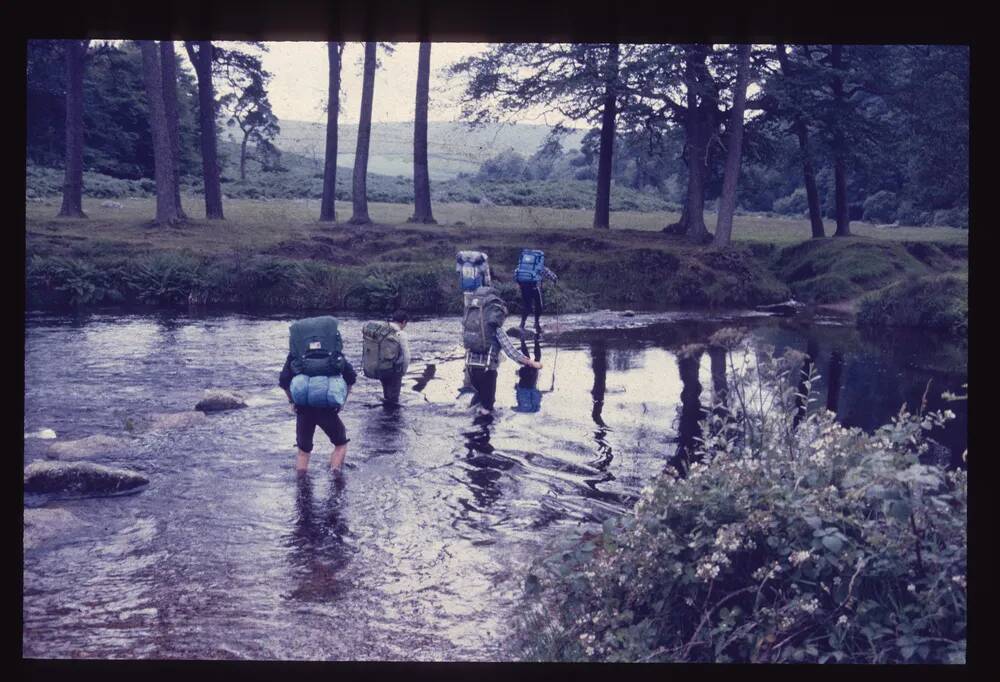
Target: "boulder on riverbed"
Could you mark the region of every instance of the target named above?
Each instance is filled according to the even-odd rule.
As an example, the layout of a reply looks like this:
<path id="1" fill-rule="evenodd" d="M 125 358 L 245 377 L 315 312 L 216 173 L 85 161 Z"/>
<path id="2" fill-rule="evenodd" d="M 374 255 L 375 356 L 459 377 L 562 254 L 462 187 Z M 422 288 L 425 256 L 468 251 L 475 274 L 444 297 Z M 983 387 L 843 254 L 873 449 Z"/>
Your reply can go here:
<path id="1" fill-rule="evenodd" d="M 781 316 L 794 316 L 804 311 L 807 307 L 806 305 L 793 299 L 784 302 L 770 305 L 763 305 L 755 307 L 757 311 L 769 313 Z"/>
<path id="2" fill-rule="evenodd" d="M 50 494 L 55 493 L 66 493 L 74 495 L 114 495 L 137 492 L 150 482 L 143 474 L 130 470 L 110 467 L 88 462 L 63 462 L 42 460 L 33 462 L 24 469 L 24 491 L 30 493 Z"/>
<path id="3" fill-rule="evenodd" d="M 207 415 L 203 411 L 194 410 L 181 412 L 165 413 L 154 413 L 138 419 L 136 427 L 137 431 L 164 431 L 185 428 L 207 422 Z"/>
<path id="4" fill-rule="evenodd" d="M 621 312 L 621 316 L 624 317 L 635 317 L 636 313 L 634 311 L 630 310 L 626 310 Z"/>
<path id="5" fill-rule="evenodd" d="M 23 549 L 32 549 L 45 540 L 80 528 L 91 524 L 80 519 L 67 510 L 58 508 L 29 508 L 24 510 L 23 529 Z"/>
<path id="6" fill-rule="evenodd" d="M 51 444 L 47 454 L 49 458 L 62 460 L 87 459 L 105 454 L 119 454 L 128 451 L 131 447 L 131 442 L 127 439 L 99 434 L 80 439 L 56 442 Z"/>
<path id="7" fill-rule="evenodd" d="M 214 412 L 248 407 L 245 398 L 245 397 L 235 392 L 230 391 L 210 389 L 205 391 L 203 398 L 196 404 L 195 409 L 204 412 Z"/>
<path id="8" fill-rule="evenodd" d="M 37 431 L 24 434 L 24 438 L 34 438 L 46 440 L 49 440 L 57 438 L 57 434 L 52 428 L 44 428 Z"/>

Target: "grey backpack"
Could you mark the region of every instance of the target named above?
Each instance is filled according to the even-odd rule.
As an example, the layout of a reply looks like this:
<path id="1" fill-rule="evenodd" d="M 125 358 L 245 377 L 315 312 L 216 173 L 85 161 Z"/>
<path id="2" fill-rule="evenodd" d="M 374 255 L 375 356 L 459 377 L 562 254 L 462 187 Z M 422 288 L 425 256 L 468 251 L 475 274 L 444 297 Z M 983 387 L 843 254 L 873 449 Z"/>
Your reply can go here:
<path id="1" fill-rule="evenodd" d="M 395 371 L 402 354 L 402 349 L 395 329 L 386 322 L 373 321 L 365 324 L 362 331 L 363 337 L 363 360 L 362 365 L 364 377 L 379 379 Z"/>
<path id="2" fill-rule="evenodd" d="M 507 314 L 507 310 L 502 300 L 492 288 L 480 287 L 470 299 L 463 321 L 463 345 L 467 351 L 477 354 L 489 353 L 493 347 L 496 331 L 498 327 Z"/>

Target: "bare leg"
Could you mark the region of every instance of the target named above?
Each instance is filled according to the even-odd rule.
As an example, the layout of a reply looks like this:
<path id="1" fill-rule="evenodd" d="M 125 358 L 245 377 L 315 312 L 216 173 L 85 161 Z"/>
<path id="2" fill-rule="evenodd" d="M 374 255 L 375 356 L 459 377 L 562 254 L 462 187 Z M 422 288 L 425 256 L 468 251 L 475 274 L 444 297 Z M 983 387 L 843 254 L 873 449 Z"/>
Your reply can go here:
<path id="1" fill-rule="evenodd" d="M 346 444 L 336 446 L 331 454 L 330 465 L 331 469 L 335 471 L 340 471 L 347 453 L 347 444 Z"/>
<path id="2" fill-rule="evenodd" d="M 310 453 L 304 451 L 299 448 L 296 459 L 296 471 L 299 473 L 304 473 L 308 470 L 308 466 L 310 457 Z"/>

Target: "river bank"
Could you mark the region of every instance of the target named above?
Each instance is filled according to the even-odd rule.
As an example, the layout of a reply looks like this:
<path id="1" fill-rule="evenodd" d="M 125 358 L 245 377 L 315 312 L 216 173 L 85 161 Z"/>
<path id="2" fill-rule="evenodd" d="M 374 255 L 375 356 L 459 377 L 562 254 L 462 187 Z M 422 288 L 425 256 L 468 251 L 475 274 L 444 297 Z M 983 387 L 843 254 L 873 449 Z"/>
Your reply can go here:
<path id="1" fill-rule="evenodd" d="M 668 213 L 616 212 L 613 222 L 622 227 L 607 231 L 584 229 L 583 211 L 505 207 L 488 208 L 449 204 L 434 209 L 442 224 L 429 226 L 405 224 L 405 205 L 372 204 L 371 213 L 378 223 L 362 228 L 318 223 L 304 201 L 229 201 L 225 222 L 201 221 L 193 196 L 188 203 L 195 218 L 177 227 L 151 227 L 152 199 L 127 200 L 107 207 L 95 201 L 84 206 L 90 217 L 83 221 L 53 218 L 55 207 L 41 201 L 26 206 L 27 305 L 31 308 L 120 304 L 238 306 L 242 308 L 382 312 L 397 306 L 424 313 L 461 312 L 452 254 L 463 248 L 489 252 L 499 290 L 517 313 L 520 299 L 510 272 L 521 247 L 546 249 L 548 265 L 560 275 L 559 286 L 546 288 L 546 301 L 564 313 L 601 309 L 660 310 L 696 307 L 738 308 L 775 303 L 792 297 L 810 304 L 838 304 L 902 280 L 967 270 L 967 232 L 948 228 L 879 228 L 857 225 L 858 236 L 847 239 L 802 240 L 808 232 L 801 221 L 738 215 L 734 247 L 724 250 L 694 246 L 657 229 L 673 217 Z"/>

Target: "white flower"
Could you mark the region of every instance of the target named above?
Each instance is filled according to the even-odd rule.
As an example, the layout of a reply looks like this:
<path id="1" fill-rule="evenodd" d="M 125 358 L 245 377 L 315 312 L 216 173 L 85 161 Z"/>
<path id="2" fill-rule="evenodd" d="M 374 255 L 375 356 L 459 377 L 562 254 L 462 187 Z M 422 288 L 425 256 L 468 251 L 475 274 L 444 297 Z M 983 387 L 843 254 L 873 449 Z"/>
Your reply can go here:
<path id="1" fill-rule="evenodd" d="M 716 578 L 719 573 L 719 566 L 710 562 L 706 562 L 699 565 L 696 573 L 696 577 L 701 580 L 706 581 Z"/>
<path id="2" fill-rule="evenodd" d="M 912 583 L 911 583 L 907 585 L 907 591 L 912 594 L 916 593 L 916 586 Z"/>
<path id="3" fill-rule="evenodd" d="M 957 584 L 964 588 L 965 588 L 967 583 L 965 577 L 960 575 L 956 575 L 952 577 L 952 581 Z"/>
<path id="4" fill-rule="evenodd" d="M 819 607 L 819 602 L 814 598 L 810 599 L 810 600 L 802 602 L 800 605 L 801 610 L 809 614 L 814 613 Z"/>
<path id="5" fill-rule="evenodd" d="M 812 554 L 811 550 L 799 550 L 801 551 L 792 552 L 788 558 L 789 562 L 796 566 L 811 558 Z"/>
<path id="6" fill-rule="evenodd" d="M 848 623 L 848 619 L 846 615 L 841 615 L 838 619 L 836 624 L 842 626 L 847 624 Z"/>

